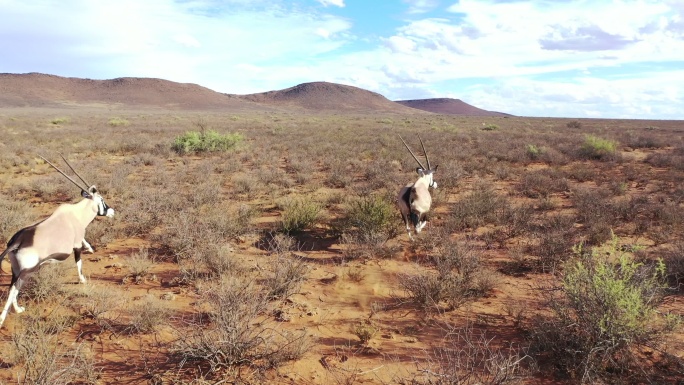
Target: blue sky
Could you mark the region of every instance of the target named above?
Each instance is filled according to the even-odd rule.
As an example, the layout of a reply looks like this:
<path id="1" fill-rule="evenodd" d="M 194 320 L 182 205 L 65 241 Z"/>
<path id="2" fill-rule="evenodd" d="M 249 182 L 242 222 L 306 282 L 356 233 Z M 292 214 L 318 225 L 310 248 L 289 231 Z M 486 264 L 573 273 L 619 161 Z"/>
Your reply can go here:
<path id="1" fill-rule="evenodd" d="M 326 81 L 356 86 L 380 93 L 392 100 L 444 97 L 459 98 L 480 108 L 527 116 L 657 119 L 684 119 L 684 0 L 558 0 L 525 1 L 511 0 L 165 0 L 0 0 L 0 72 L 18 73 L 39 72 L 63 76 L 97 79 L 124 77 L 153 77 L 198 84 L 220 92 L 243 94 L 287 88 L 303 82 Z"/>

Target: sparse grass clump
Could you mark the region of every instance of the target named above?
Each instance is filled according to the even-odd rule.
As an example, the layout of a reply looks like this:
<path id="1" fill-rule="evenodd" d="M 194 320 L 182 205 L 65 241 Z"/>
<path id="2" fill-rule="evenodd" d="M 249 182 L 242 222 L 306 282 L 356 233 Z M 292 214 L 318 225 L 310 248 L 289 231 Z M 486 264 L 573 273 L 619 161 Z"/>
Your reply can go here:
<path id="1" fill-rule="evenodd" d="M 429 357 L 425 363 L 419 363 L 418 373 L 408 381 L 404 378 L 396 383 L 435 385 L 478 385 L 482 384 L 493 385 L 517 384 L 522 383 L 533 372 L 528 368 L 536 366 L 533 358 L 526 354 L 526 347 L 517 345 L 513 343 L 502 344 L 492 337 L 470 325 L 460 328 L 446 324 L 445 329 L 445 337 L 439 345 L 428 351 Z"/>
<path id="2" fill-rule="evenodd" d="M 302 259 L 295 256 L 291 257 L 280 254 L 274 264 L 274 268 L 265 281 L 264 284 L 268 292 L 267 297 L 271 299 L 286 299 L 291 295 L 296 293 L 300 286 L 302 281 L 306 278 L 308 268 Z"/>
<path id="3" fill-rule="evenodd" d="M 366 345 L 378 332 L 378 327 L 370 320 L 364 320 L 353 325 L 351 329 L 352 333 L 359 338 L 361 344 Z"/>
<path id="4" fill-rule="evenodd" d="M 129 276 L 137 283 L 144 281 L 149 274 L 151 269 L 155 264 L 154 258 L 150 257 L 148 250 L 144 248 L 140 248 L 138 252 L 134 252 L 127 260 L 127 265 L 130 272 Z"/>
<path id="5" fill-rule="evenodd" d="M 50 120 L 50 122 L 51 124 L 56 125 L 65 124 L 70 122 L 70 118 L 68 117 L 56 117 Z"/>
<path id="6" fill-rule="evenodd" d="M 30 224 L 33 220 L 37 219 L 32 215 L 30 205 L 22 201 L 13 201 L 7 200 L 3 197 L 0 197 L 0 243 L 3 247 L 7 242 L 16 232 Z"/>
<path id="7" fill-rule="evenodd" d="M 498 211 L 507 204 L 507 200 L 504 196 L 499 196 L 493 189 L 490 184 L 482 183 L 475 186 L 474 190 L 461 199 L 455 204 L 449 219 L 449 224 L 457 230 L 462 230 L 468 228 L 476 228 L 489 223 L 496 223 L 498 216 Z"/>
<path id="8" fill-rule="evenodd" d="M 84 384 L 98 384 L 99 373 L 93 352 L 83 343 L 63 343 L 57 332 L 66 329 L 71 321 L 65 318 L 58 318 L 60 324 L 43 320 L 34 319 L 27 322 L 21 322 L 11 335 L 11 362 L 16 368 L 13 374 L 19 384 L 45 384 L 64 385 L 77 383 Z"/>
<path id="9" fill-rule="evenodd" d="M 167 323 L 171 312 L 168 308 L 164 307 L 160 300 L 152 296 L 148 295 L 143 299 L 141 303 L 136 304 L 130 308 L 131 317 L 126 329 L 131 333 L 149 333 L 153 332 L 159 327 Z"/>
<path id="10" fill-rule="evenodd" d="M 64 283 L 69 281 L 78 282 L 76 267 L 73 263 L 73 258 L 63 263 L 57 263 L 42 265 L 39 270 L 31 275 L 29 279 L 22 288 L 21 295 L 31 299 L 34 301 L 41 302 L 57 298 L 65 293 L 66 288 Z"/>
<path id="11" fill-rule="evenodd" d="M 130 125 L 130 123 L 127 119 L 118 117 L 112 117 L 108 122 L 108 124 L 112 127 L 124 127 Z"/>
<path id="12" fill-rule="evenodd" d="M 244 140 L 244 135 L 236 133 L 221 134 L 213 130 L 208 130 L 204 131 L 189 131 L 182 135 L 175 138 L 171 148 L 176 152 L 182 154 L 212 152 L 223 152 L 233 150 L 238 144 Z"/>
<path id="13" fill-rule="evenodd" d="M 429 271 L 412 274 L 401 274 L 400 279 L 400 285 L 407 295 L 410 302 L 425 310 L 435 309 L 440 310 L 440 302 L 445 302 L 449 309 L 455 309 L 468 301 L 486 294 L 493 288 L 493 281 L 491 277 L 491 272 L 486 272 L 481 265 L 479 253 L 472 247 L 461 245 L 451 240 L 445 240 L 438 248 L 437 253 L 432 257 L 435 268 L 434 272 Z"/>
<path id="14" fill-rule="evenodd" d="M 576 120 L 572 120 L 572 121 L 567 122 L 566 127 L 576 129 L 578 129 L 582 127 L 582 123 L 581 122 Z"/>
<path id="15" fill-rule="evenodd" d="M 210 313 L 187 320 L 189 327 L 178 331 L 178 339 L 175 344 L 174 351 L 181 358 L 182 362 L 206 368 L 206 373 L 215 373 L 218 369 L 238 366 L 247 366 L 265 369 L 277 367 L 286 361 L 299 358 L 308 348 L 308 338 L 305 332 L 289 332 L 278 329 L 262 317 L 268 313 L 269 301 L 267 293 L 251 283 L 232 277 L 226 277 L 218 283 L 200 289 L 202 297 L 211 307 Z"/>

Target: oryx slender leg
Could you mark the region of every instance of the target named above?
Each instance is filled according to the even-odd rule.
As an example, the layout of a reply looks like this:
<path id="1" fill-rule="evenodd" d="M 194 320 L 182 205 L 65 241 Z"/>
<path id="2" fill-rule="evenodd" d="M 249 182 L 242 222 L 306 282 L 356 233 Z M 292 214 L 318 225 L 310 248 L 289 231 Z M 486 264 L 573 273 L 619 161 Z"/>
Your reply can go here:
<path id="1" fill-rule="evenodd" d="M 22 307 L 18 306 L 17 299 L 18 294 L 21 287 L 22 287 L 25 280 L 23 276 L 21 276 L 25 274 L 16 275 L 14 270 L 12 270 L 12 279 L 10 284 L 10 288 L 7 300 L 2 312 L 0 315 L 0 327 L 4 322 L 9 310 L 10 305 L 12 305 L 15 312 L 18 313 L 22 313 L 25 309 Z"/>
<path id="2" fill-rule="evenodd" d="M 402 213 L 402 217 L 404 221 L 409 239 L 412 240 L 413 240 L 410 227 L 410 221 L 408 217 Z"/>
<path id="3" fill-rule="evenodd" d="M 91 253 L 94 253 L 94 251 L 90 244 L 89 244 L 84 238 L 82 242 L 82 246 L 87 252 Z"/>
<path id="4" fill-rule="evenodd" d="M 13 289 L 14 287 L 14 295 L 12 299 L 12 304 L 13 308 L 16 313 L 21 313 L 25 311 L 24 307 L 18 305 L 17 298 L 18 298 L 18 294 L 25 281 L 27 277 L 23 276 L 24 277 L 17 277 L 15 281 L 12 286 Z M 14 276 L 13 279 L 14 281 Z M 10 292 L 12 291 L 11 289 Z"/>
<path id="5" fill-rule="evenodd" d="M 86 279 L 82 273 L 81 248 L 74 248 L 73 250 L 77 267 L 79 278 L 80 283 L 86 283 Z"/>

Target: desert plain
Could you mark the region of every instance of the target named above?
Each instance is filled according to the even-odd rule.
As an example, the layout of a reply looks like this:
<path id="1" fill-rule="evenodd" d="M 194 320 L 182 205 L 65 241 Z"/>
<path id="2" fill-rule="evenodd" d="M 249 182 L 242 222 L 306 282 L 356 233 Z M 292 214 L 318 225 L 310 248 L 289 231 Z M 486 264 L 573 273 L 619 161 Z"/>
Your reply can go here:
<path id="1" fill-rule="evenodd" d="M 87 80 L 38 75 L 0 75 L 0 240 L 5 244 L 16 231 L 49 215 L 61 204 L 81 200 L 78 190 L 41 159 L 41 155 L 67 171 L 58 154 L 63 154 L 84 178 L 97 186 L 116 217 L 94 219 L 85 235 L 96 251 L 82 256 L 87 283 L 80 285 L 73 260 L 43 266 L 19 296 L 25 313 L 10 313 L 0 332 L 0 384 L 463 384 L 684 383 L 684 335 L 679 320 L 684 314 L 684 122 L 607 119 L 531 118 L 479 110 L 430 112 L 401 105 L 364 90 L 324 82 L 248 96 L 219 94 L 201 87 L 150 79 Z M 399 139 L 403 137 L 422 161 L 421 138 L 437 180 L 427 227 L 410 241 L 394 201 L 400 188 L 416 180 L 416 163 Z M 196 139 L 231 138 L 227 148 L 193 148 Z M 0 279 L 5 288 L 10 282 L 10 264 L 4 259 Z"/>

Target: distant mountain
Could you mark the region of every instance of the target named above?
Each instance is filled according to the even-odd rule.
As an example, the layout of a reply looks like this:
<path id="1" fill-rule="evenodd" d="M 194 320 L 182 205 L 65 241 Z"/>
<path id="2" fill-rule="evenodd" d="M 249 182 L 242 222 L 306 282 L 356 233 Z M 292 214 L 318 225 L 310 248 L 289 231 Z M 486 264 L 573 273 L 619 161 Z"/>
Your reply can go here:
<path id="1" fill-rule="evenodd" d="M 243 110 L 264 109 L 264 107 L 239 98 L 230 97 L 195 84 L 180 83 L 154 78 L 135 78 L 129 77 L 106 80 L 97 80 L 56 76 L 37 73 L 19 74 L 1 73 L 0 78 L 0 107 L 56 107 L 85 106 L 117 108 L 145 108 L 154 107 L 168 109 L 220 109 Z"/>
<path id="2" fill-rule="evenodd" d="M 395 102 L 405 106 L 417 109 L 441 114 L 458 115 L 481 116 L 513 116 L 509 114 L 484 110 L 471 105 L 464 102 L 459 99 L 445 98 L 433 98 L 431 99 L 403 100 Z"/>
<path id="3" fill-rule="evenodd" d="M 356 87 L 334 83 L 324 82 L 312 82 L 300 84 L 287 89 L 237 96 L 253 102 L 280 106 L 297 107 L 310 110 L 341 111 L 368 111 L 416 114 L 415 110 L 390 101 L 380 94 Z"/>
<path id="4" fill-rule="evenodd" d="M 143 78 L 127 77 L 105 80 L 98 80 L 58 76 L 38 73 L 16 74 L 0 73 L 0 107 L 55 107 L 59 108 L 86 107 L 125 109 L 153 108 L 179 110 L 279 111 L 285 111 L 294 109 L 327 112 L 355 112 L 411 114 L 422 114 L 433 113 L 482 116 L 510 116 L 502 113 L 486 111 L 467 104 L 457 99 L 437 99 L 407 100 L 394 102 L 377 93 L 356 87 L 328 82 L 311 82 L 280 90 L 243 95 L 220 93 L 196 84 L 174 82 L 156 78 Z"/>

